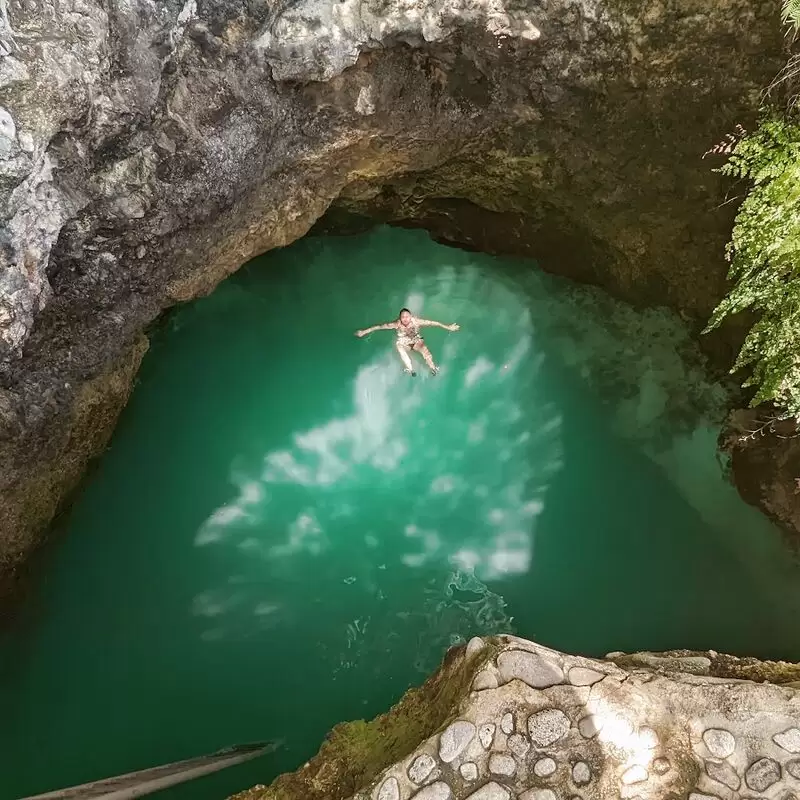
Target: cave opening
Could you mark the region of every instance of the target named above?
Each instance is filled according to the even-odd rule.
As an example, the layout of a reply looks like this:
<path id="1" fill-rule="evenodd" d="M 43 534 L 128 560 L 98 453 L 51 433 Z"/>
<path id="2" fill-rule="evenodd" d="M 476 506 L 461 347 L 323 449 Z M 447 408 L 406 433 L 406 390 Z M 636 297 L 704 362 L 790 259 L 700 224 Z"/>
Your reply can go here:
<path id="1" fill-rule="evenodd" d="M 437 245 L 425 232 L 379 227 L 353 236 L 312 236 L 254 259 L 207 297 L 175 309 L 156 329 L 135 390 L 101 462 L 86 481 L 56 543 L 43 557 L 39 585 L 14 627 L 2 633 L 5 785 L 11 796 L 21 796 L 196 755 L 237 741 L 284 739 L 270 763 L 255 762 L 165 793 L 164 797 L 218 797 L 298 767 L 339 720 L 374 716 L 429 673 L 449 646 L 475 635 L 513 631 L 555 648 L 594 655 L 613 650 L 695 648 L 787 659 L 800 658 L 794 611 L 800 611 L 800 582 L 777 531 L 728 484 L 715 445 L 727 404 L 726 388 L 710 380 L 688 329 L 673 313 L 660 309 L 635 310 L 598 290 L 544 274 L 532 263 Z M 353 331 L 391 318 L 405 305 L 421 316 L 462 325 L 456 334 L 434 329 L 425 337 L 442 369 L 439 375 L 404 376 L 388 330 L 359 341 Z"/>

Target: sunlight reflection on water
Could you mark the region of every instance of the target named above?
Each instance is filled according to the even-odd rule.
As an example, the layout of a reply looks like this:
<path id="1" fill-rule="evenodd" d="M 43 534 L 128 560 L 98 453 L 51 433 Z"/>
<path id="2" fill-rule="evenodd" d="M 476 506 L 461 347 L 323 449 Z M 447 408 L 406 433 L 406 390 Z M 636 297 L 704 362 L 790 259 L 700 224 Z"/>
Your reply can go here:
<path id="1" fill-rule="evenodd" d="M 545 358 L 559 360 L 604 402 L 611 404 L 614 428 L 664 468 L 679 491 L 703 513 L 717 502 L 699 497 L 691 480 L 684 477 L 686 463 L 701 463 L 691 453 L 677 469 L 673 455 L 684 437 L 706 428 L 724 405 L 724 391 L 706 381 L 698 364 L 682 359 L 688 334 L 671 315 L 658 311 L 639 314 L 589 289 L 564 285 L 550 286 L 542 276 L 529 276 L 536 288 L 528 294 L 471 264 L 459 272 L 446 265 L 424 277 L 417 273 L 403 303 L 419 315 L 438 317 L 442 309 L 453 309 L 463 333 L 433 339 L 434 355 L 443 368 L 440 377 L 410 379 L 401 372 L 389 331 L 363 342 L 368 357 L 354 372 L 348 410 L 288 434 L 286 443 L 233 470 L 234 497 L 211 513 L 195 535 L 195 546 L 234 549 L 260 561 L 270 575 L 302 575 L 352 561 L 359 566 L 334 579 L 385 598 L 381 573 L 399 569 L 409 582 L 432 580 L 426 613 L 441 616 L 444 607 L 461 614 L 479 613 L 446 587 L 467 581 L 495 608 L 505 607 L 502 599 L 488 590 L 534 570 L 537 526 L 546 509 L 549 486 L 564 465 L 564 414 L 542 387 L 550 380 Z M 238 607 L 273 603 L 261 585 L 237 589 Z M 197 607 L 217 619 L 231 606 L 202 602 Z M 489 321 L 481 308 L 487 293 L 493 293 L 491 306 L 501 312 Z M 363 640 L 366 628 L 354 626 L 350 640 Z M 401 611 L 411 619 L 420 611 Z M 699 486 L 714 484 L 708 476 Z"/>
<path id="2" fill-rule="evenodd" d="M 527 570 L 533 556 L 535 517 L 543 510 L 548 479 L 561 467 L 560 420 L 556 414 L 542 418 L 542 408 L 526 419 L 512 398 L 494 399 L 476 421 L 460 416 L 457 405 L 469 401 L 468 392 L 480 383 L 507 381 L 518 368 L 530 344 L 526 334 L 503 360 L 509 368 L 500 373 L 488 358 L 478 355 L 466 372 L 449 420 L 452 430 L 441 431 L 435 442 L 410 442 L 425 391 L 438 391 L 442 385 L 407 381 L 389 353 L 360 368 L 354 381 L 353 414 L 293 435 L 294 448 L 267 452 L 259 477 L 238 478 L 239 495 L 212 513 L 198 533 L 195 544 L 202 547 L 252 532 L 244 541 L 251 547 L 254 528 L 260 528 L 260 534 L 273 540 L 275 529 L 265 524 L 272 493 L 278 485 L 291 484 L 310 488 L 337 487 L 336 503 L 317 503 L 316 508 L 303 508 L 287 527 L 284 542 L 262 548 L 263 557 L 272 559 L 300 554 L 318 556 L 330 545 L 324 531 L 330 521 L 347 515 L 347 509 L 358 505 L 359 493 L 370 488 L 382 472 L 397 482 L 419 473 L 431 476 L 425 498 L 416 496 L 410 504 L 405 531 L 410 546 L 399 558 L 406 567 L 419 567 L 435 559 L 473 572 L 483 580 L 495 581 Z M 474 527 L 447 538 L 422 520 L 442 519 L 443 512 L 453 508 L 468 509 Z M 509 462 L 502 470 L 490 470 L 480 485 L 461 477 L 463 457 Z M 533 438 L 537 455 L 535 465 L 529 455 Z M 526 366 L 541 367 L 540 358 Z M 467 448 L 467 453 L 452 447 L 451 443 Z"/>
<path id="3" fill-rule="evenodd" d="M 534 555 L 536 520 L 545 507 L 547 486 L 563 462 L 559 414 L 545 401 L 523 412 L 515 385 L 534 383 L 544 363 L 541 356 L 530 357 L 534 329 L 530 313 L 522 309 L 508 318 L 511 345 L 491 356 L 469 337 L 451 337 L 436 345 L 444 373 L 435 379 L 410 380 L 401 372 L 390 341 L 380 341 L 379 354 L 359 367 L 352 381 L 351 412 L 291 434 L 291 446 L 270 450 L 249 471 L 237 470 L 231 478 L 237 495 L 210 514 L 195 536 L 196 547 L 233 547 L 263 561 L 266 569 L 307 570 L 308 559 L 329 561 L 336 551 L 345 559 L 353 544 L 349 521 L 363 527 L 358 510 L 383 492 L 395 499 L 372 522 L 376 530 L 360 534 L 368 550 L 383 547 L 386 536 L 393 542 L 383 564 L 362 564 L 361 576 L 344 576 L 338 580 L 364 589 L 373 585 L 369 572 L 400 568 L 438 576 L 424 591 L 425 611 L 400 612 L 427 637 L 425 654 L 438 645 L 430 630 L 432 620 L 445 637 L 458 639 L 460 630 L 511 630 L 503 599 L 486 586 L 529 571 Z M 227 609 L 203 597 L 195 603 L 195 613 L 217 620 Z M 367 635 L 369 616 L 348 626 L 348 651 Z M 274 607 L 257 586 L 248 602 L 255 607 Z M 410 291 L 406 304 L 421 314 L 424 292 Z M 374 582 L 375 596 L 384 596 L 379 581 Z M 466 601 L 462 592 L 471 592 L 475 599 Z M 457 624 L 454 615 L 470 622 Z M 285 515 L 297 503 L 292 518 Z M 517 298 L 508 307 L 521 307 Z"/>

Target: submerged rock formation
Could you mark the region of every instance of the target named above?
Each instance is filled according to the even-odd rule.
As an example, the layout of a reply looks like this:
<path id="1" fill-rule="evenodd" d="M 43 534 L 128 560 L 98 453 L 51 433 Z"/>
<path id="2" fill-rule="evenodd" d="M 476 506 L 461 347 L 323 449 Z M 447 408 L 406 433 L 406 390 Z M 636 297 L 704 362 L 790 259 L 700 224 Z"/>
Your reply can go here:
<path id="1" fill-rule="evenodd" d="M 441 669 L 422 689 L 409 692 L 392 711 L 370 723 L 352 723 L 336 728 L 317 756 L 295 773 L 279 777 L 270 787 L 256 787 L 237 796 L 235 800 L 530 800 L 688 797 L 697 800 L 793 796 L 800 778 L 800 692 L 796 688 L 800 666 L 743 660 L 714 653 L 612 654 L 601 660 L 565 655 L 510 635 L 487 640 L 475 639 L 448 655 Z M 753 682 L 768 679 L 784 684 Z"/>
<path id="2" fill-rule="evenodd" d="M 336 199 L 338 212 L 427 225 L 443 238 L 481 248 L 537 256 L 547 268 L 602 285 L 635 302 L 667 303 L 697 322 L 704 318 L 724 289 L 722 254 L 733 211 L 701 154 L 735 123 L 752 117 L 760 89 L 782 63 L 778 8 L 745 0 L 654 0 L 632 5 L 621 0 L 362 0 L 277 2 L 270 0 L 133 0 L 123 4 L 84 0 L 9 0 L 0 13 L 0 183 L 3 217 L 0 275 L 0 568 L 7 576 L 21 562 L 93 456 L 102 450 L 129 392 L 146 344 L 143 333 L 165 308 L 207 292 L 252 255 L 302 237 Z"/>
<path id="3" fill-rule="evenodd" d="M 747 502 L 762 509 L 772 519 L 792 533 L 800 532 L 800 430 L 794 420 L 776 420 L 767 409 L 736 409 L 729 415 L 720 442 L 723 449 L 730 454 L 733 480 L 740 494 Z M 800 543 L 795 535 L 791 541 L 796 549 Z"/>

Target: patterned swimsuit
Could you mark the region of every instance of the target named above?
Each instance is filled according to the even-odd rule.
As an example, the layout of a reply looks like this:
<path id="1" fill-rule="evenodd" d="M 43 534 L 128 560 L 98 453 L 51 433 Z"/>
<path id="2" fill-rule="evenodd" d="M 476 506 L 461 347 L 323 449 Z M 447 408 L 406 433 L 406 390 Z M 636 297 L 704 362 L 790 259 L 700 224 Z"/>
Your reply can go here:
<path id="1" fill-rule="evenodd" d="M 416 344 L 422 341 L 422 337 L 419 332 L 419 328 L 415 319 L 413 319 L 406 327 L 398 323 L 397 332 L 397 340 L 398 344 L 408 347 L 412 347 Z"/>

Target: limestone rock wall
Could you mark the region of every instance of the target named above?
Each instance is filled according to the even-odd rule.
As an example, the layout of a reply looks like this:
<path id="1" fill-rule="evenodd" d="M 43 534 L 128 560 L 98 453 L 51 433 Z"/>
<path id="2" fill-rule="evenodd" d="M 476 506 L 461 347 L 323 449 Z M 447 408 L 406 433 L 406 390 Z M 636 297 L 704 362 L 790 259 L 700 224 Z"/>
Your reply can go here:
<path id="1" fill-rule="evenodd" d="M 759 90 L 780 65 L 781 35 L 775 4 L 736 0 L 657 0 L 631 5 L 624 0 L 294 0 L 187 0 L 108 2 L 97 0 L 9 0 L 0 7 L 0 569 L 8 576 L 37 543 L 44 525 L 102 447 L 126 397 L 119 376 L 131 381 L 142 351 L 141 334 L 168 306 L 208 292 L 249 257 L 302 236 L 334 201 L 378 218 L 418 221 L 457 241 L 493 250 L 501 237 L 556 270 L 604 285 L 629 299 L 664 301 L 700 319 L 722 290 L 724 269 L 721 253 L 731 215 L 721 185 L 699 156 L 720 135 L 754 112 Z M 94 409 L 102 409 L 92 430 L 84 424 Z"/>
<path id="2" fill-rule="evenodd" d="M 384 768 L 355 793 L 307 794 L 307 800 L 350 796 L 355 800 L 580 800 L 687 797 L 691 800 L 733 800 L 740 797 L 786 798 L 794 795 L 800 786 L 800 693 L 794 688 L 730 677 L 748 672 L 737 660 L 711 653 L 614 655 L 601 661 L 562 654 L 517 637 L 505 636 L 489 640 L 473 639 L 458 657 L 472 664 L 472 680 L 457 697 L 448 721 L 432 734 L 415 744 L 401 760 Z M 242 800 L 294 799 L 289 782 L 279 780 L 271 788 L 257 788 L 238 796 Z M 797 667 L 786 666 L 786 678 L 796 676 Z M 757 664 L 750 663 L 751 674 L 758 676 Z"/>

